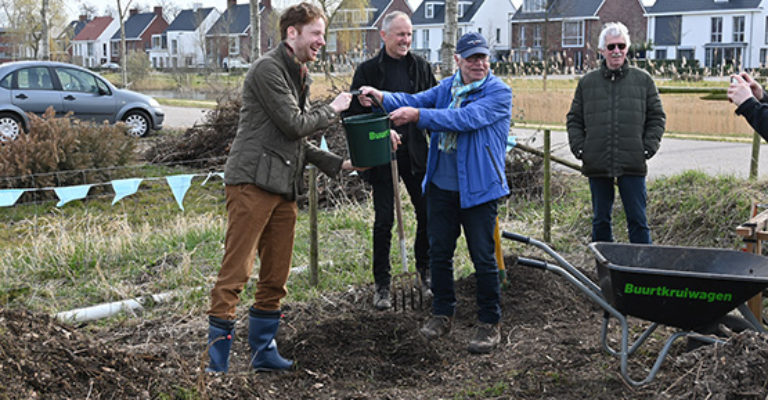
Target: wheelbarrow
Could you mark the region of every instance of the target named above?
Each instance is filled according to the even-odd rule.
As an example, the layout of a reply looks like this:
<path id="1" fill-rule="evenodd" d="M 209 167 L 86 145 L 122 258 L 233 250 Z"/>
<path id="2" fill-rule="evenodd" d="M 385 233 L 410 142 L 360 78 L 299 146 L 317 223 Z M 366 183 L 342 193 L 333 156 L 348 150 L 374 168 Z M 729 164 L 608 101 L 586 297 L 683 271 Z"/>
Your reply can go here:
<path id="1" fill-rule="evenodd" d="M 518 256 L 517 264 L 557 273 L 564 277 L 604 310 L 600 345 L 610 354 L 620 358 L 622 378 L 630 385 L 639 386 L 652 381 L 675 340 L 687 337 L 707 343 L 724 343 L 720 339 L 695 332 L 715 323 L 737 308 L 745 320 L 747 326 L 765 334 L 764 328 L 744 302 L 768 286 L 768 258 L 749 253 L 720 249 L 597 242 L 587 245 L 596 258 L 599 285 L 592 281 L 546 244 L 532 238 L 504 231 L 502 237 L 540 248 L 555 260 L 556 264 Z M 660 324 L 680 329 L 667 339 L 648 374 L 641 380 L 632 379 L 628 370 L 628 360 L 650 336 Z M 636 317 L 651 322 L 650 326 L 631 344 L 627 316 Z M 610 318 L 616 318 L 621 329 L 620 349 L 614 349 L 607 344 Z"/>

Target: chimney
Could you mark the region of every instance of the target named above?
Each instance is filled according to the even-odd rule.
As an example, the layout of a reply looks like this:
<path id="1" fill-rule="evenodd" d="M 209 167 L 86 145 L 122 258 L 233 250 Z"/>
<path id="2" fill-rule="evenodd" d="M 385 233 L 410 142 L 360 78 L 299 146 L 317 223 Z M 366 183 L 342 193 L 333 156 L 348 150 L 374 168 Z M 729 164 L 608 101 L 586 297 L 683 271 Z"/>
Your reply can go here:
<path id="1" fill-rule="evenodd" d="M 159 15 L 157 16 L 162 16 L 163 14 L 163 7 L 161 6 L 155 6 L 153 10 L 154 10 L 154 14 Z"/>
<path id="2" fill-rule="evenodd" d="M 202 3 L 198 2 L 194 2 L 196 3 L 193 3 L 193 11 L 197 11 L 198 9 L 202 8 Z"/>
<path id="3" fill-rule="evenodd" d="M 232 7 L 236 6 L 237 2 L 237 0 L 227 0 L 227 9 L 228 9 Z"/>
<path id="4" fill-rule="evenodd" d="M 132 16 L 138 14 L 138 8 L 134 8 L 129 11 L 129 16 Z"/>
<path id="5" fill-rule="evenodd" d="M 87 22 L 88 18 L 88 16 L 86 15 L 81 15 L 83 14 L 79 15 L 79 21 L 82 22 Z"/>

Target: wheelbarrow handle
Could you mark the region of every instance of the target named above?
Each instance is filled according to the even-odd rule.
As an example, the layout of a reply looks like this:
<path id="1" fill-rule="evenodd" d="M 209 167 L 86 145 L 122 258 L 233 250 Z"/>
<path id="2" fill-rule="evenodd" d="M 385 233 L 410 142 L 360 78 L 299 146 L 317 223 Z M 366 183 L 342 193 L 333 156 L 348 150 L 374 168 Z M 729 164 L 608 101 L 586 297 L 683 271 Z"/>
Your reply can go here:
<path id="1" fill-rule="evenodd" d="M 517 259 L 517 263 L 521 265 L 533 268 L 535 268 L 543 270 L 548 270 L 548 266 L 546 262 L 538 260 L 528 258 L 524 257 L 518 257 Z"/>
<path id="2" fill-rule="evenodd" d="M 503 231 L 502 234 L 503 237 L 509 239 L 517 241 L 522 243 L 527 244 L 530 242 L 531 238 L 526 236 L 521 235 L 516 233 L 505 231 Z"/>

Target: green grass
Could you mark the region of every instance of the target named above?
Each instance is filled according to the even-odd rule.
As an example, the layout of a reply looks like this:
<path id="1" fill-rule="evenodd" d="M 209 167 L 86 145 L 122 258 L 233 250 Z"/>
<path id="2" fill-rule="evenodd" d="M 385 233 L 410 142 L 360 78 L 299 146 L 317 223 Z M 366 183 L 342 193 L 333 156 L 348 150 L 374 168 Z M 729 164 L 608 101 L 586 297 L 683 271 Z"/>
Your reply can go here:
<path id="1" fill-rule="evenodd" d="M 222 257 L 226 219 L 223 190 L 220 180 L 201 186 L 195 180 L 185 199 L 185 211 L 179 210 L 168 188 L 160 181 L 152 181 L 148 188 L 112 206 L 110 195 L 57 208 L 51 202 L 0 209 L 0 306 L 52 313 L 90 305 L 177 290 L 184 292 L 176 305 L 182 313 L 203 313 L 208 304 L 208 293 L 216 278 Z M 733 233 L 736 226 L 747 220 L 751 201 L 761 199 L 768 188 L 767 182 L 751 182 L 731 177 L 712 178 L 694 171 L 649 182 L 649 218 L 655 243 L 726 248 L 737 248 L 741 240 Z M 306 211 L 300 210 L 296 228 L 292 274 L 288 283 L 288 301 L 309 300 L 327 292 L 345 291 L 352 287 L 371 283 L 371 230 L 373 211 L 370 202 L 348 205 L 319 212 L 319 286 L 310 286 L 309 257 L 309 218 Z M 591 223 L 590 197 L 586 179 L 577 175 L 556 176 L 553 191 L 553 217 L 552 246 L 564 254 L 584 253 L 589 240 Z M 512 196 L 501 203 L 499 209 L 502 229 L 542 238 L 543 206 L 540 201 Z M 457 278 L 466 276 L 474 271 L 462 236 L 457 247 L 455 262 Z M 627 242 L 626 225 L 618 200 L 614 215 L 614 233 L 618 241 Z M 410 251 L 415 233 L 415 219 L 409 202 L 404 201 L 407 242 Z M 391 259 L 393 271 L 400 271 L 398 236 L 393 234 Z M 534 252 L 532 248 L 504 241 L 504 251 L 527 255 Z M 115 316 L 99 324 L 118 323 L 127 316 Z M 241 296 L 245 298 L 252 296 L 255 285 L 250 284 Z M 158 173 L 168 173 L 171 169 L 158 169 Z"/>
<path id="2" fill-rule="evenodd" d="M 192 107 L 212 109 L 216 107 L 217 103 L 216 101 L 206 100 L 177 99 L 169 98 L 155 98 L 161 105 L 165 105 L 179 107 Z"/>

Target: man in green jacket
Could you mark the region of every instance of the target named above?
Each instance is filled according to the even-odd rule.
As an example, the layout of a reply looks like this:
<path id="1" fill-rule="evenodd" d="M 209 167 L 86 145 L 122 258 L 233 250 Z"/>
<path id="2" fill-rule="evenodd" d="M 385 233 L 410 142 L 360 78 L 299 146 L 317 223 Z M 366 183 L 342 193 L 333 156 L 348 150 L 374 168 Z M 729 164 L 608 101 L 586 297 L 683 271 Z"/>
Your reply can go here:
<path id="1" fill-rule="evenodd" d="M 324 33 L 327 20 L 320 9 L 307 2 L 288 7 L 280 17 L 281 43 L 256 61 L 246 75 L 242 92 L 242 103 L 237 134 L 232 144 L 225 170 L 226 202 L 228 216 L 224 256 L 218 278 L 211 292 L 208 349 L 210 361 L 207 370 L 213 372 L 226 372 L 229 364 L 229 354 L 233 338 L 239 295 L 250 277 L 257 252 L 261 260 L 254 304 L 250 307 L 248 340 L 251 352 L 250 366 L 257 370 L 279 370 L 289 368 L 293 362 L 280 356 L 274 339 L 278 329 L 281 316 L 280 301 L 286 294 L 285 286 L 290 270 L 297 212 L 296 198 L 303 190 L 303 172 L 306 162 L 312 163 L 329 176 L 334 176 L 342 169 L 354 169 L 350 162 L 309 144 L 305 138 L 318 130 L 329 127 L 350 104 L 352 94 L 342 93 L 329 105 L 311 109 L 309 90 L 311 81 L 305 63 L 315 60 L 324 43 Z"/>
<path id="2" fill-rule="evenodd" d="M 630 44 L 628 29 L 621 23 L 615 22 L 606 24 L 600 34 L 598 48 L 605 59 L 600 68 L 587 74 L 579 81 L 567 119 L 567 126 L 570 148 L 576 158 L 582 160 L 582 173 L 589 178 L 592 200 L 593 216 L 592 241 L 613 241 L 611 216 L 615 193 L 614 185 L 618 186 L 627 221 L 630 243 L 652 243 L 646 215 L 646 189 L 645 178 L 647 174 L 646 160 L 651 158 L 658 150 L 665 126 L 665 116 L 657 89 L 651 76 L 645 71 L 628 65 L 626 57 Z"/>

